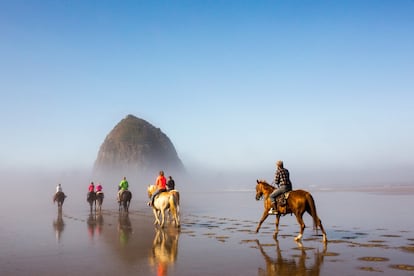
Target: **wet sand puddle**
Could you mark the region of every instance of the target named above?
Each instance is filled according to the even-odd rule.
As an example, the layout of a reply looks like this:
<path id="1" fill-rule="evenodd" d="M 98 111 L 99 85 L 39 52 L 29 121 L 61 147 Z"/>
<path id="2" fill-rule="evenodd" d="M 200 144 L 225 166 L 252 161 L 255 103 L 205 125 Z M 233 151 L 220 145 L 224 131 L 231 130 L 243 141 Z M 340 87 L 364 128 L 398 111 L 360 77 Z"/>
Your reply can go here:
<path id="1" fill-rule="evenodd" d="M 151 272 L 156 273 L 157 266 L 161 264 L 170 267 L 169 275 L 189 274 L 189 271 L 182 268 L 187 262 L 184 251 L 193 251 L 198 249 L 191 246 L 180 246 L 180 252 L 178 252 L 179 239 L 195 239 L 210 243 L 217 243 L 216 250 L 221 251 L 220 244 L 227 245 L 247 259 L 245 266 L 251 266 L 253 271 L 281 275 L 308 275 L 328 275 L 333 271 L 348 273 L 383 273 L 397 275 L 404 275 L 414 272 L 414 235 L 412 231 L 391 232 L 386 229 L 363 230 L 358 228 L 352 229 L 336 226 L 326 227 L 329 243 L 323 244 L 321 235 L 312 230 L 312 226 L 305 229 L 303 241 L 299 243 L 293 241 L 299 226 L 295 223 L 281 224 L 278 241 L 273 240 L 274 223 L 270 220 L 264 223 L 259 233 L 255 233 L 257 221 L 211 216 L 188 214 L 181 214 L 181 228 L 176 230 L 169 223 L 163 230 L 153 226 L 153 214 L 147 211 L 131 211 L 125 216 L 121 215 L 116 211 L 103 210 L 101 214 L 91 214 L 86 217 L 78 217 L 63 213 L 63 217 L 67 223 L 72 222 L 86 224 L 92 232 L 100 228 L 109 229 L 126 234 L 126 244 L 130 236 L 138 235 L 142 236 L 142 231 L 138 225 L 147 229 L 147 236 L 154 241 L 147 243 L 148 248 L 143 257 Z M 128 218 L 123 222 L 122 217 Z M 218 274 L 212 271 L 211 275 Z"/>
<path id="2" fill-rule="evenodd" d="M 197 259 L 193 256 L 200 255 L 206 245 L 220 256 L 220 251 L 231 252 L 226 258 L 229 263 L 239 262 L 240 271 L 239 275 L 248 275 L 262 273 L 282 275 L 305 275 L 309 274 L 320 275 L 330 275 L 334 271 L 340 274 L 380 273 L 403 275 L 414 272 L 414 235 L 412 231 L 405 230 L 399 231 L 380 228 L 370 230 L 340 226 L 325 226 L 329 240 L 327 244 L 323 244 L 321 233 L 312 230 L 312 225 L 307 223 L 302 243 L 293 242 L 299 227 L 294 217 L 288 216 L 281 218 L 279 237 L 277 242 L 272 237 L 275 228 L 274 217 L 269 217 L 263 224 L 259 233 L 255 233 L 259 217 L 255 220 L 238 219 L 224 216 L 204 215 L 181 212 L 181 229 L 175 229 L 169 221 L 164 229 L 153 226 L 154 218 L 150 209 L 132 210 L 126 216 L 120 215 L 117 209 L 108 210 L 104 209 L 101 214 L 74 216 L 63 212 L 63 218 L 67 224 L 86 224 L 89 232 L 112 232 L 119 236 L 121 245 L 115 245 L 117 254 L 126 255 L 125 250 L 131 248 L 128 254 L 142 253 L 139 263 L 147 265 L 150 272 L 155 274 L 160 264 L 169 271 L 168 275 L 189 275 L 194 271 L 188 268 L 188 263 L 194 263 L 197 272 L 202 272 L 212 275 L 219 275 L 227 272 L 231 268 L 222 267 L 217 271 L 211 270 L 218 260 L 210 257 Z M 131 246 L 138 239 L 144 240 L 139 245 Z M 130 263 L 138 263 L 136 259 Z"/>
<path id="3" fill-rule="evenodd" d="M 302 242 L 298 243 L 293 242 L 298 230 L 296 224 L 290 225 L 280 224 L 279 242 L 271 239 L 274 229 L 274 223 L 270 222 L 264 223 L 260 233 L 256 234 L 254 230 L 257 225 L 257 221 L 241 220 L 208 216 L 197 216 L 191 215 L 184 218 L 181 234 L 195 236 L 200 235 L 224 243 L 233 240 L 252 249 L 258 249 L 264 258 L 267 267 L 280 272 L 286 271 L 287 275 L 293 271 L 300 273 L 305 272 L 322 270 L 322 264 L 325 260 L 326 266 L 334 268 L 336 263 L 342 263 L 348 266 L 344 271 L 349 271 L 349 265 L 356 271 L 365 271 L 398 274 L 404 275 L 408 272 L 414 272 L 414 236 L 413 232 L 405 230 L 394 233 L 388 233 L 387 229 L 378 229 L 367 231 L 342 229 L 335 226 L 328 230 L 328 243 L 324 245 L 322 241 L 322 235 L 316 234 L 310 227 L 305 229 L 305 234 Z M 293 269 L 291 264 L 282 256 L 282 252 L 289 255 L 302 268 Z M 279 248 L 282 242 L 288 249 Z M 258 240 L 267 240 L 263 244 Z M 308 254 L 313 253 L 313 257 Z M 314 264 L 310 264 L 313 260 Z"/>

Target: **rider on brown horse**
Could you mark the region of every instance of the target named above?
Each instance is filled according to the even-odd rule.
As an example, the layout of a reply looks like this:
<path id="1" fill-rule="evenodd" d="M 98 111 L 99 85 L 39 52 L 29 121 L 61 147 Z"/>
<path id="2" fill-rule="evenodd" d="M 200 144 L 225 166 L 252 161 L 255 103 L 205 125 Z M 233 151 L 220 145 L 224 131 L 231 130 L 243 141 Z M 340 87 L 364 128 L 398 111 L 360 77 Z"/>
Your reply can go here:
<path id="1" fill-rule="evenodd" d="M 277 170 L 275 174 L 275 176 L 274 183 L 278 185 L 279 188 L 274 190 L 269 196 L 272 203 L 272 207 L 269 212 L 269 214 L 277 214 L 277 207 L 276 198 L 280 195 L 284 193 L 292 190 L 292 184 L 289 177 L 289 171 L 283 167 L 283 161 L 280 160 L 276 162 Z"/>

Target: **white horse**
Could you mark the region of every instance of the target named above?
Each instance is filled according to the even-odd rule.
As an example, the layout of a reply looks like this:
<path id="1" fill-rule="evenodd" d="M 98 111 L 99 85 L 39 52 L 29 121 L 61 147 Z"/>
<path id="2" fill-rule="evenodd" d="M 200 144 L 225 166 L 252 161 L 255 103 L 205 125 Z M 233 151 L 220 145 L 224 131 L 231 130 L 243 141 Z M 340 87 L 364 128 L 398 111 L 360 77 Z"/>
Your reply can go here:
<path id="1" fill-rule="evenodd" d="M 176 227 L 180 227 L 179 206 L 179 192 L 176 190 L 172 190 L 170 191 L 162 192 L 155 197 L 154 202 L 152 206 L 155 219 L 154 225 L 159 224 L 162 228 L 165 223 L 165 216 L 166 210 L 169 210 L 172 216 L 175 223 Z M 157 189 L 155 185 L 149 185 L 147 189 L 148 196 L 150 199 L 152 195 Z"/>

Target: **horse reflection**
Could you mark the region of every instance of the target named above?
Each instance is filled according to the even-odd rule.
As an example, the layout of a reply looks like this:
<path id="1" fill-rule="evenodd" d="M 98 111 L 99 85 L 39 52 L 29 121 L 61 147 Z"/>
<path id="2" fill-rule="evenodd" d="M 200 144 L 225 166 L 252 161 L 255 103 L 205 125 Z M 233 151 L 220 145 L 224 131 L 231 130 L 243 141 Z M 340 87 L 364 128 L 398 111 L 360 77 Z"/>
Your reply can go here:
<path id="1" fill-rule="evenodd" d="M 63 210 L 59 209 L 57 218 L 53 221 L 53 227 L 55 231 L 56 241 L 60 242 L 61 236 L 64 229 L 65 225 L 62 215 L 62 211 Z"/>
<path id="2" fill-rule="evenodd" d="M 149 262 L 151 266 L 156 267 L 157 271 L 157 276 L 164 276 L 168 274 L 168 267 L 174 264 L 176 261 L 178 253 L 178 249 L 179 229 L 170 227 L 166 229 L 162 228 L 156 228 L 156 232 L 153 243 L 152 249 L 152 253 L 149 257 Z"/>
<path id="3" fill-rule="evenodd" d="M 121 245 L 124 246 L 128 243 L 130 236 L 132 232 L 132 226 L 128 213 L 121 212 L 119 215 L 118 220 L 118 226 L 119 240 Z"/>
<path id="4" fill-rule="evenodd" d="M 300 252 L 300 256 L 292 256 L 289 258 L 283 258 L 279 244 L 276 240 L 276 250 L 277 258 L 271 258 L 263 248 L 263 247 L 257 239 L 256 241 L 257 245 L 266 262 L 266 269 L 259 268 L 258 273 L 259 276 L 282 275 L 297 275 L 301 276 L 310 275 L 315 275 L 315 276 L 320 274 L 320 269 L 323 263 L 327 248 L 325 244 L 323 248 L 323 252 L 319 252 L 317 248 L 314 253 L 314 258 L 313 264 L 310 265 L 309 263 L 312 258 L 308 258 L 306 251 L 302 244 L 303 243 L 298 242 L 298 249 Z"/>
<path id="5" fill-rule="evenodd" d="M 90 238 L 94 238 L 95 234 L 101 235 L 104 222 L 104 221 L 103 217 L 101 213 L 98 214 L 94 213 L 90 213 L 88 217 L 87 222 L 88 231 Z"/>

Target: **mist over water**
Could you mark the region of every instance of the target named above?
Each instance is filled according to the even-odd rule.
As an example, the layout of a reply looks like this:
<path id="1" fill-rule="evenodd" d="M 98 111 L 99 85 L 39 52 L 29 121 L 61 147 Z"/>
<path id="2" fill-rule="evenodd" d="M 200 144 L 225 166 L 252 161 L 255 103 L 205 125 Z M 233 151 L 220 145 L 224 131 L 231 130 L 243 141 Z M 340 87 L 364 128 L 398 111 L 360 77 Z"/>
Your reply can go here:
<path id="1" fill-rule="evenodd" d="M 264 170 L 253 172 L 248 170 L 244 171 L 224 168 L 220 170 L 215 170 L 197 167 L 188 167 L 185 172 L 177 172 L 156 168 L 144 172 L 130 171 L 108 171 L 98 174 L 90 168 L 78 169 L 41 169 L 37 170 L 25 168 L 9 170 L 0 170 L 0 187 L 2 191 L 3 202 L 8 202 L 12 200 L 8 195 L 17 188 L 22 188 L 21 192 L 24 196 L 27 205 L 36 204 L 41 199 L 49 200 L 55 191 L 55 187 L 60 183 L 65 193 L 69 196 L 68 200 L 84 200 L 88 185 L 92 181 L 96 184 L 100 182 L 107 194 L 116 194 L 119 182 L 125 176 L 129 182 L 130 188 L 136 198 L 146 199 L 146 186 L 154 184 L 160 170 L 164 170 L 166 176 L 172 176 L 176 183 L 176 188 L 182 192 L 187 191 L 206 191 L 229 190 L 239 191 L 254 190 L 257 179 L 265 180 L 269 183 L 273 182 L 275 168 L 270 166 Z M 364 172 L 358 171 L 352 172 L 344 170 L 330 171 L 325 172 L 302 169 L 292 166 L 291 168 L 287 166 L 290 172 L 294 189 L 334 189 L 371 187 L 414 186 L 414 172 L 403 168 L 386 171 L 370 171 Z"/>
<path id="2" fill-rule="evenodd" d="M 268 218 L 258 235 L 253 232 L 263 211 L 263 201 L 255 201 L 256 179 L 273 180 L 273 171 L 257 173 L 225 171 L 217 172 L 192 169 L 181 175 L 165 171 L 166 176 L 172 175 L 176 182 L 176 188 L 180 191 L 182 228 L 178 232 L 171 228 L 160 233 L 153 225 L 152 210 L 145 204 L 148 200 L 146 189 L 149 184 L 153 184 L 158 174 L 158 169 L 146 174 L 109 172 L 105 175 L 97 176 L 87 169 L 70 171 L 48 170 L 1 171 L 0 218 L 1 222 L 0 249 L 0 275 L 25 275 L 32 270 L 37 275 L 54 275 L 63 268 L 59 265 L 64 264 L 63 271 L 83 274 L 90 269 L 90 263 L 102 263 L 101 267 L 94 269 L 92 274 L 137 273 L 141 275 L 155 275 L 159 257 L 154 252 L 161 249 L 153 246 L 163 237 L 167 240 L 173 238 L 177 246 L 172 255 L 169 275 L 194 275 L 198 273 L 212 275 L 222 275 L 234 270 L 234 262 L 239 263 L 238 275 L 256 275 L 257 267 L 263 267 L 264 259 L 252 242 L 256 240 L 264 246 L 270 256 L 274 257 L 272 233 L 274 226 L 274 217 Z M 325 189 L 325 185 L 302 185 L 302 180 L 311 179 L 291 170 L 294 188 L 309 190 L 314 197 L 318 214 L 332 243 L 328 244 L 327 258 L 332 260 L 320 265 L 321 275 L 328 275 L 334 269 L 355 273 L 355 250 L 362 256 L 367 256 L 367 250 L 354 247 L 359 243 L 382 240 L 389 245 L 388 251 L 382 251 L 381 256 L 386 256 L 395 262 L 408 264 L 413 257 L 408 253 L 396 255 L 397 248 L 413 238 L 413 221 L 409 220 L 413 194 L 391 195 L 386 193 L 343 191 L 336 189 L 346 185 L 331 185 L 332 189 Z M 292 238 L 299 231 L 295 216 L 286 216 L 281 218 L 280 246 L 285 257 L 298 255 Z M 87 188 L 91 181 L 102 184 L 105 192 L 103 211 L 100 215 L 91 214 L 86 200 Z M 127 176 L 133 196 L 129 216 L 123 216 L 118 213 L 116 198 L 117 187 L 123 176 Z M 304 244 L 308 250 L 322 250 L 321 238 L 313 235 L 311 216 L 304 215 L 306 227 Z M 60 214 L 52 201 L 57 183 L 61 183 L 67 198 Z M 213 252 L 212 256 L 206 259 L 205 249 Z M 397 213 L 389 206 L 402 206 Z M 350 239 L 352 243 L 352 249 L 346 244 Z M 390 272 L 387 264 L 383 270 Z M 197 270 L 187 264 L 194 264 Z M 313 254 L 307 254 L 308 258 L 312 258 Z"/>

